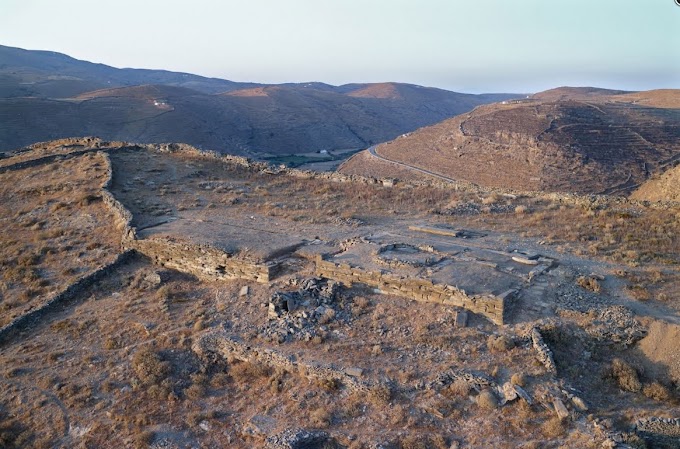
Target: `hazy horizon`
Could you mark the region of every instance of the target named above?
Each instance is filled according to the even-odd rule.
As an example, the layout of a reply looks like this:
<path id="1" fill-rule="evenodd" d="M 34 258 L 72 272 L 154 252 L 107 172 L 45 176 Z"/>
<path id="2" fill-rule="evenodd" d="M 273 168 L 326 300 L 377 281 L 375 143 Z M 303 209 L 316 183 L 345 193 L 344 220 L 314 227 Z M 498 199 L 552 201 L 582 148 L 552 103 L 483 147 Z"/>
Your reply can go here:
<path id="1" fill-rule="evenodd" d="M 4 13 L 0 18 L 0 43 L 8 46 L 64 53 L 77 59 L 119 67 L 162 69 L 245 82 L 272 84 L 292 82 L 322 82 L 334 85 L 368 82 L 402 82 L 462 92 L 536 92 L 560 86 L 589 86 L 626 90 L 680 88 L 680 7 L 671 0 L 599 0 L 596 5 L 583 0 L 572 0 L 566 4 L 549 4 L 543 0 L 518 0 L 512 3 L 495 0 L 457 1 L 431 0 L 414 4 L 405 0 L 347 0 L 339 4 L 312 0 L 233 2 L 195 1 L 191 3 L 161 1 L 103 3 L 74 0 L 51 2 L 44 0 L 5 0 Z"/>

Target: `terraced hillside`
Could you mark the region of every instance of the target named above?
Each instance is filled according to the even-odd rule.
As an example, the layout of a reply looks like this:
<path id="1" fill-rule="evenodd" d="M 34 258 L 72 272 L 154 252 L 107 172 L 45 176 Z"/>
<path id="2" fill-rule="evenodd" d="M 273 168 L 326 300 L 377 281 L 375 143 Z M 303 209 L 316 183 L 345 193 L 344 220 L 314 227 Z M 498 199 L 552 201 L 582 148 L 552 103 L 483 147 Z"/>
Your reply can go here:
<path id="1" fill-rule="evenodd" d="M 623 94 L 616 92 L 562 90 L 537 95 L 532 98 L 478 107 L 474 111 L 417 131 L 376 147 L 375 153 L 385 159 L 424 169 L 452 178 L 485 186 L 523 190 L 626 194 L 653 175 L 664 171 L 680 158 L 680 104 L 675 91 Z M 347 173 L 371 173 L 371 164 L 354 164 L 350 161 L 340 169 Z"/>

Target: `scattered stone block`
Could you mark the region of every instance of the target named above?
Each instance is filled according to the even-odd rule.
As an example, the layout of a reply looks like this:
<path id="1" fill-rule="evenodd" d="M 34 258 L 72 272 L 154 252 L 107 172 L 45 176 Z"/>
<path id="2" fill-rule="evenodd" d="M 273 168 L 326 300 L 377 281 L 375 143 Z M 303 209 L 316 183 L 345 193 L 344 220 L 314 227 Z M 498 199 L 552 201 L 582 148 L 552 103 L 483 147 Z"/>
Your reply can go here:
<path id="1" fill-rule="evenodd" d="M 582 412 L 588 411 L 588 407 L 584 400 L 577 396 L 572 396 L 571 400 L 573 404 L 576 409 Z"/>
<path id="2" fill-rule="evenodd" d="M 569 416 L 569 412 L 568 410 L 562 401 L 558 398 L 554 398 L 553 401 L 553 406 L 557 415 L 560 419 L 564 419 L 568 417 Z"/>
<path id="3" fill-rule="evenodd" d="M 240 289 L 239 296 L 243 297 L 249 295 L 249 286 L 245 285 L 247 286 L 244 286 Z"/>
<path id="4" fill-rule="evenodd" d="M 532 405 L 533 404 L 533 400 L 529 394 L 521 387 L 518 385 L 514 385 L 514 388 L 516 392 L 528 405 Z"/>
<path id="5" fill-rule="evenodd" d="M 347 375 L 354 377 L 360 377 L 362 376 L 364 371 L 362 368 L 356 367 L 349 367 L 344 370 Z"/>
<path id="6" fill-rule="evenodd" d="M 507 382 L 498 388 L 498 392 L 501 399 L 501 406 L 508 402 L 511 402 L 518 398 L 518 394 L 514 387 L 513 383 Z"/>
<path id="7" fill-rule="evenodd" d="M 527 265 L 537 265 L 540 263 L 536 260 L 533 260 L 523 256 L 512 256 L 512 260 L 519 263 Z"/>
<path id="8" fill-rule="evenodd" d="M 463 328 L 467 326 L 468 318 L 468 313 L 465 311 L 458 311 L 456 312 L 455 321 L 455 327 L 458 327 Z"/>

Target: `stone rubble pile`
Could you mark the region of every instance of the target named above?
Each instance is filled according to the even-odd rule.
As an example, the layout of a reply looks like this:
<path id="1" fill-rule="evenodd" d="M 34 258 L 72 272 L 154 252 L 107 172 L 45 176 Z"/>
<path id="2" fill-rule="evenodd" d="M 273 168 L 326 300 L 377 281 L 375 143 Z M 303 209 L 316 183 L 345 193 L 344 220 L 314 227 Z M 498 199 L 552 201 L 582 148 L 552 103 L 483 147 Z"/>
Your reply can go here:
<path id="1" fill-rule="evenodd" d="M 288 429 L 277 435 L 274 435 L 266 439 L 266 449 L 302 449 L 312 447 L 325 447 L 326 444 L 332 443 L 332 439 L 328 433 L 320 430 L 309 430 L 296 428 L 298 429 Z"/>
<path id="2" fill-rule="evenodd" d="M 451 216 L 462 216 L 477 215 L 484 212 L 489 213 L 507 213 L 514 212 L 515 208 L 515 205 L 494 204 L 486 205 L 469 202 L 460 204 L 452 208 L 449 208 L 437 211 L 440 215 Z"/>
<path id="3" fill-rule="evenodd" d="M 592 322 L 592 326 L 586 327 L 586 332 L 592 337 L 601 342 L 619 345 L 625 348 L 630 346 L 641 339 L 646 335 L 646 330 L 635 318 L 633 311 L 621 305 L 606 307 L 600 310 L 596 319 Z"/>
<path id="4" fill-rule="evenodd" d="M 327 324 L 332 320 L 341 320 L 345 322 L 351 320 L 351 314 L 343 309 L 337 300 L 340 289 L 340 283 L 320 278 L 310 278 L 299 283 L 299 289 L 295 291 L 278 291 L 273 293 L 267 305 L 268 322 L 259 329 L 259 334 L 267 340 L 279 343 L 295 340 L 310 341 L 317 336 L 322 337 L 328 330 Z"/>
<path id="5" fill-rule="evenodd" d="M 498 385 L 488 376 L 482 373 L 478 373 L 452 368 L 442 373 L 438 374 L 436 378 L 427 385 L 427 389 L 435 389 L 435 390 L 444 388 L 458 380 L 461 380 L 468 384 L 471 388 L 479 392 L 485 388 L 497 389 Z"/>

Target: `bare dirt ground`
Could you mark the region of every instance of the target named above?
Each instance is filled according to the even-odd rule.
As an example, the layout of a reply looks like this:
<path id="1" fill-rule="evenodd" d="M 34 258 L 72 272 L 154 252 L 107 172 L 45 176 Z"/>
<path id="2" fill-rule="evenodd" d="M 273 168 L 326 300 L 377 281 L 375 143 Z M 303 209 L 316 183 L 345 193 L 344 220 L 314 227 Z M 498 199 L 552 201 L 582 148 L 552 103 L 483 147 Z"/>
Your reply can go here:
<path id="1" fill-rule="evenodd" d="M 514 196 L 399 184 L 394 187 L 274 174 L 192 154 L 135 148 L 109 150 L 113 170 L 112 193 L 131 211 L 141 239 L 160 235 L 229 246 L 232 252 L 262 252 L 290 241 L 338 249 L 340 256 L 359 257 L 361 245 L 401 242 L 431 248 L 453 261 L 448 265 L 427 265 L 418 253 L 384 254 L 383 261 L 399 256 L 411 264 L 397 270 L 437 278 L 460 263 L 459 282 L 490 291 L 506 280 L 520 289 L 506 324 L 499 326 L 471 313 L 465 326 L 456 323 L 460 309 L 383 294 L 359 284 L 331 288 L 328 280 L 315 279 L 314 263 L 299 252 L 288 253 L 284 271 L 270 283 L 201 280 L 154 264 L 138 255 L 82 290 L 68 304 L 0 341 L 0 447 L 162 448 L 277 447 L 417 448 L 488 447 L 509 448 L 656 447 L 633 431 L 637 420 L 648 417 L 677 418 L 678 396 L 677 349 L 661 336 L 678 334 L 678 210 L 646 208 L 633 203 L 589 204 L 526 195 Z M 4 227 L 14 243 L 4 245 L 3 268 L 20 266 L 14 253 L 32 249 L 39 232 L 21 225 L 28 214 L 49 231 L 55 223 L 68 229 L 60 240 L 48 240 L 56 254 L 26 261 L 27 269 L 50 280 L 45 296 L 119 254 L 120 233 L 101 201 L 75 202 L 101 190 L 104 159 L 93 153 L 35 168 L 1 173 Z M 248 349 L 249 359 L 196 352 L 195 346 L 214 333 L 236 339 Z M 535 252 L 556 262 L 547 272 L 530 278 L 531 267 L 512 260 L 513 251 Z M 530 335 L 536 327 L 554 356 L 555 372 L 542 363 Z M 25 284 L 4 281 L 0 307 L 26 292 Z M 275 443 L 296 429 L 324 432 L 313 442 L 298 436 L 298 444 Z M 289 294 L 299 299 L 299 307 L 272 315 L 270 303 Z M 445 226 L 462 232 L 457 236 L 424 234 L 413 226 Z M 263 357 L 271 352 L 299 365 L 300 369 L 281 369 Z M 315 366 L 330 367 L 337 376 L 320 378 L 309 375 Z M 27 308 L 1 309 L 4 322 Z M 39 305 L 41 296 L 28 293 L 26 303 Z M 511 397 L 517 386 L 527 397 Z M 31 210 L 15 216 L 22 206 Z"/>

